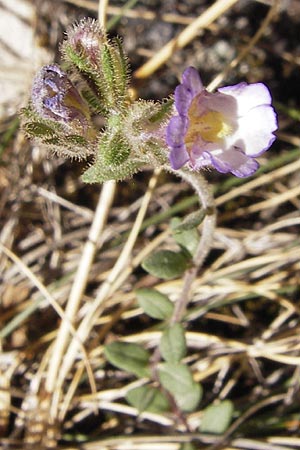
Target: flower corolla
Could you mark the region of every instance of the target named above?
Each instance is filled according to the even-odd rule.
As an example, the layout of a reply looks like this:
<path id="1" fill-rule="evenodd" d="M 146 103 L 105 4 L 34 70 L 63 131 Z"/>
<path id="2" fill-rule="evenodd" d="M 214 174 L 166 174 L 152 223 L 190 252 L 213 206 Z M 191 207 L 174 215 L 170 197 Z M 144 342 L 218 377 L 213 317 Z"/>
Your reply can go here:
<path id="1" fill-rule="evenodd" d="M 32 90 L 32 104 L 37 113 L 42 117 L 46 119 L 52 119 L 65 124 L 69 123 L 75 120 L 79 121 L 84 128 L 87 126 L 87 120 L 89 117 L 88 107 L 71 81 L 66 73 L 55 64 L 42 67 L 36 76 L 33 83 Z"/>
<path id="2" fill-rule="evenodd" d="M 190 66 L 183 73 L 182 82 L 175 90 L 175 107 L 178 114 L 171 118 L 167 127 L 166 140 L 170 150 L 169 158 L 172 168 L 177 170 L 187 163 L 193 171 L 212 166 L 221 173 L 231 173 L 238 177 L 246 177 L 251 175 L 258 169 L 259 165 L 255 158 L 267 151 L 277 137 L 273 134 L 277 128 L 277 116 L 271 104 L 272 99 L 268 88 L 262 83 L 247 84 L 243 82 L 236 85 L 219 88 L 217 92 L 211 93 L 204 88 L 197 70 Z"/>

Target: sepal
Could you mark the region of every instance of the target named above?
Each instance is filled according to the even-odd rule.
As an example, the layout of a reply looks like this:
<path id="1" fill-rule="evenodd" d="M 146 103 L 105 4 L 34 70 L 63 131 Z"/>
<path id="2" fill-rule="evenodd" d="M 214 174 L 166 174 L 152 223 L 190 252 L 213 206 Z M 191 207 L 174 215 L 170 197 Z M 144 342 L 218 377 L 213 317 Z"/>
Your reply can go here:
<path id="1" fill-rule="evenodd" d="M 109 138 L 103 139 L 100 145 L 100 152 L 103 158 L 104 164 L 111 166 L 118 166 L 124 162 L 128 158 L 130 154 L 130 148 L 128 143 L 124 137 L 121 134 L 117 133 Z"/>
<path id="2" fill-rule="evenodd" d="M 93 129 L 89 128 L 83 136 L 81 133 L 81 126 L 77 133 L 75 129 L 66 128 L 64 124 L 50 119 L 45 119 L 39 116 L 34 110 L 30 104 L 29 106 L 21 110 L 22 120 L 22 129 L 27 137 L 34 140 L 38 143 L 45 145 L 50 153 L 62 157 L 80 160 L 85 159 L 95 153 L 95 133 Z"/>
<path id="3" fill-rule="evenodd" d="M 166 107 L 165 103 L 154 102 L 152 101 L 138 100 L 130 106 L 124 119 L 124 133 L 127 137 L 134 154 L 144 159 L 145 163 L 149 164 L 156 168 L 168 162 L 168 151 L 166 147 L 164 136 L 164 127 L 170 113 L 170 106 Z"/>
<path id="4" fill-rule="evenodd" d="M 128 102 L 128 83 L 129 75 L 127 58 L 124 53 L 119 39 L 109 40 L 105 32 L 95 20 L 89 19 L 84 19 L 67 31 L 67 38 L 62 44 L 61 49 L 64 61 L 69 68 L 76 71 L 80 78 L 84 80 L 86 84 L 86 90 L 91 91 L 88 97 L 92 98 L 92 94 L 97 97 L 104 107 L 102 112 L 107 115 L 109 110 L 116 110 L 121 108 L 125 108 Z"/>
<path id="5" fill-rule="evenodd" d="M 94 183 L 102 183 L 110 180 L 121 181 L 132 177 L 136 173 L 142 169 L 143 165 L 141 162 L 130 159 L 131 160 L 127 160 L 118 166 L 111 166 L 103 164 L 103 161 L 101 161 L 101 158 L 98 158 L 94 165 L 90 166 L 82 175 L 82 181 L 89 184 Z"/>

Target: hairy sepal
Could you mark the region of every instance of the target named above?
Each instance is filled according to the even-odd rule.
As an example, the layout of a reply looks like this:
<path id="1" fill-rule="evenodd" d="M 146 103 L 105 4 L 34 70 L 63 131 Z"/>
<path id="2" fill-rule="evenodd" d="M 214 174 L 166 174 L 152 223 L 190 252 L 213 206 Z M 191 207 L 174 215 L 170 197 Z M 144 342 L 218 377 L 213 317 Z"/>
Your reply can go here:
<path id="1" fill-rule="evenodd" d="M 83 173 L 82 178 L 83 182 L 91 184 L 92 183 L 102 183 L 110 180 L 121 181 L 125 180 L 132 177 L 136 173 L 142 169 L 143 165 L 141 162 L 133 159 L 127 160 L 118 166 L 109 166 L 104 164 L 99 157 L 96 162 L 91 166 Z"/>
<path id="2" fill-rule="evenodd" d="M 97 22 L 88 19 L 84 19 L 68 31 L 66 40 L 61 44 L 61 51 L 65 62 L 69 70 L 75 70 L 80 77 L 85 81 L 91 91 L 99 100 L 105 106 L 105 110 L 113 110 L 124 108 L 128 102 L 128 96 L 127 92 L 129 80 L 129 75 L 128 62 L 119 39 L 109 40 L 106 34 L 100 27 Z M 92 98 L 91 94 L 87 97 Z M 95 98 L 93 102 L 95 105 Z"/>
<path id="3" fill-rule="evenodd" d="M 72 127 L 68 124 L 59 123 L 54 120 L 41 118 L 30 106 L 21 110 L 22 122 L 22 128 L 26 136 L 39 144 L 46 145 L 49 154 L 56 155 L 60 157 L 81 160 L 86 158 L 95 153 L 95 144 L 92 139 L 93 130 L 91 129 L 87 130 L 84 136 L 82 133 L 82 126 L 73 122 Z"/>

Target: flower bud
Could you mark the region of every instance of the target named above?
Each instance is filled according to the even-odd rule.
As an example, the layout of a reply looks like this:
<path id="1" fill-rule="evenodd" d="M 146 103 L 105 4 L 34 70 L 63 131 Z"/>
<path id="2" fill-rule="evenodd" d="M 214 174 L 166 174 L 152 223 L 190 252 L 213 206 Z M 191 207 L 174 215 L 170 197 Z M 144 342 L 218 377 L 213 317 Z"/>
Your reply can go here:
<path id="1" fill-rule="evenodd" d="M 108 116 L 108 111 L 115 111 L 122 108 L 126 109 L 128 102 L 128 70 L 127 59 L 123 52 L 122 47 L 118 39 L 108 40 L 105 33 L 96 21 L 89 19 L 84 19 L 67 31 L 67 38 L 61 47 L 63 58 L 70 68 L 75 69 L 77 73 L 84 81 L 87 88 L 86 98 L 93 98 L 93 102 L 98 104 L 97 110 Z"/>
<path id="2" fill-rule="evenodd" d="M 106 43 L 106 36 L 102 29 L 96 21 L 92 19 L 86 19 L 82 20 L 67 31 L 67 39 L 66 43 L 70 46 L 77 55 L 82 57 L 86 57 L 92 65 L 97 66 L 101 56 L 101 49 L 104 43 Z"/>
<path id="3" fill-rule="evenodd" d="M 82 127 L 86 129 L 88 124 L 89 116 L 88 107 L 71 81 L 66 73 L 61 70 L 57 65 L 49 65 L 43 67 L 34 79 L 32 90 L 32 103 L 33 107 L 42 118 L 54 120 L 61 123 L 68 124 L 72 127 L 74 121 L 79 121 Z"/>

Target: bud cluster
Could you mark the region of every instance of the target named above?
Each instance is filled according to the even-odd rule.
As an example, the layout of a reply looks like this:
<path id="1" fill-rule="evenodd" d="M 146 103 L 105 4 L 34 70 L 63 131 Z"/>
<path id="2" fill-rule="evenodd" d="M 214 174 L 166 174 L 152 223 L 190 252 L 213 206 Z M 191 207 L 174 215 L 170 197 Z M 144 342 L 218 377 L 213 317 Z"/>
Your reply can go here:
<path id="1" fill-rule="evenodd" d="M 67 37 L 61 46 L 61 50 L 64 70 L 58 66 L 53 64 L 42 68 L 33 81 L 31 101 L 28 107 L 23 109 L 23 127 L 27 135 L 48 146 L 52 152 L 64 157 L 81 158 L 92 157 L 92 162 L 82 178 L 87 182 L 101 182 L 111 179 L 121 180 L 130 176 L 147 164 L 157 166 L 167 162 L 167 150 L 161 126 L 165 124 L 172 108 L 172 102 L 158 103 L 140 100 L 133 102 L 128 94 L 129 80 L 128 62 L 119 39 L 109 40 L 97 21 L 86 18 L 67 30 Z M 105 124 L 104 129 L 99 129 L 99 116 Z"/>
<path id="2" fill-rule="evenodd" d="M 83 93 L 89 98 L 94 98 L 98 100 L 97 108 L 105 115 L 111 111 L 126 107 L 128 100 L 127 96 L 128 86 L 128 66 L 127 59 L 123 52 L 122 46 L 118 38 L 109 41 L 105 33 L 96 20 L 86 19 L 70 28 L 67 32 L 67 39 L 62 43 L 61 48 L 62 55 L 67 67 L 72 71 L 75 71 L 86 83 L 86 88 Z"/>

